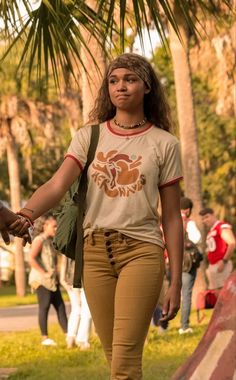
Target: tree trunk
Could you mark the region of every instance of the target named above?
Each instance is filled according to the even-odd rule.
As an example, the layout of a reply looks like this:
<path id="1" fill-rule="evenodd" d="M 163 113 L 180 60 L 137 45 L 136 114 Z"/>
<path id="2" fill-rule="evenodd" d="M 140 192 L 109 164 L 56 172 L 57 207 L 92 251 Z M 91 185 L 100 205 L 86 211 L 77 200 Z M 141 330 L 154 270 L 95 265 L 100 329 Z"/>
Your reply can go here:
<path id="1" fill-rule="evenodd" d="M 9 175 L 10 189 L 11 207 L 14 212 L 19 211 L 21 207 L 20 194 L 20 179 L 18 158 L 17 153 L 17 148 L 13 136 L 9 132 L 8 138 L 7 149 L 8 169 Z M 24 254 L 22 240 L 23 239 L 15 238 L 16 251 L 15 256 L 15 274 L 16 294 L 19 296 L 25 296 L 25 273 Z"/>
<path id="2" fill-rule="evenodd" d="M 87 72 L 83 69 L 82 76 L 82 92 L 83 114 L 83 121 L 85 124 L 88 120 L 89 113 L 93 107 L 96 98 L 98 94 L 98 90 L 100 87 L 102 79 L 105 69 L 105 56 L 104 51 L 95 39 L 91 35 L 91 34 L 84 30 L 81 30 L 90 52 L 96 61 L 96 65 L 91 57 L 88 51 L 83 47 L 81 50 L 81 58 L 85 65 Z M 92 9 L 96 9 L 96 3 L 94 0 L 90 0 L 86 2 Z"/>
<path id="3" fill-rule="evenodd" d="M 198 213 L 202 206 L 201 191 L 201 178 L 199 161 L 198 142 L 197 129 L 194 108 L 191 78 L 191 71 L 189 59 L 189 50 L 187 29 L 181 16 L 175 11 L 176 20 L 181 31 L 182 43 L 181 43 L 173 29 L 170 26 L 170 46 L 172 57 L 174 70 L 176 93 L 178 117 L 180 133 L 181 150 L 184 178 L 184 188 L 186 196 L 190 197 L 194 204 L 194 215 L 195 219 L 198 219 Z"/>
<path id="4" fill-rule="evenodd" d="M 194 205 L 193 212 L 193 218 L 202 230 L 201 222 L 198 214 L 202 206 L 201 187 L 201 180 L 198 145 L 198 139 L 192 89 L 191 76 L 191 71 L 189 57 L 189 39 L 187 26 L 180 11 L 176 2 L 173 2 L 173 9 L 176 21 L 181 35 L 182 40 L 181 42 L 172 27 L 169 27 L 170 47 L 173 62 L 175 82 L 177 106 L 178 118 L 180 134 L 181 150 L 184 180 L 184 194 L 191 199 Z M 196 300 L 196 292 L 197 292 L 206 287 L 205 278 L 203 268 L 200 268 L 203 270 L 198 270 L 198 273 L 193 292 L 193 305 Z"/>

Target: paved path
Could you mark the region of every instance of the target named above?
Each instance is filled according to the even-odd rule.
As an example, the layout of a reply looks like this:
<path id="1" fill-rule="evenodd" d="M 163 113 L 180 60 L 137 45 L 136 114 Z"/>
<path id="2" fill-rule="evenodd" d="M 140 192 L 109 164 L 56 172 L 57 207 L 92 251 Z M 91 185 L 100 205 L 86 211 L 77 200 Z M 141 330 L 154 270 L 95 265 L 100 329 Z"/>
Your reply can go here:
<path id="1" fill-rule="evenodd" d="M 27 330 L 31 328 L 38 328 L 38 315 L 37 317 L 38 309 L 38 305 L 29 305 L 25 306 L 21 306 L 5 308 L 0 308 L 0 332 L 15 331 L 22 331 Z M 57 322 L 56 312 L 52 304 L 50 308 L 48 322 L 51 323 Z M 67 314 L 68 316 L 70 305 L 69 307 L 69 303 L 66 303 Z"/>

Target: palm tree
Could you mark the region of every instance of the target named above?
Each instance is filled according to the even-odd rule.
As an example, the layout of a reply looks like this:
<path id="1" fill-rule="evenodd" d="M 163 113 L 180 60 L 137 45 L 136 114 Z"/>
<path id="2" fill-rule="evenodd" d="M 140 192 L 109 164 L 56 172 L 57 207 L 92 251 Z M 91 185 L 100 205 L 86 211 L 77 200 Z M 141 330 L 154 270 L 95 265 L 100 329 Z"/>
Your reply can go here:
<path id="1" fill-rule="evenodd" d="M 172 2 L 173 9 L 181 38 L 180 40 L 170 24 L 169 31 L 170 47 L 173 64 L 175 81 L 177 107 L 181 145 L 181 149 L 184 178 L 184 187 L 186 196 L 192 199 L 194 204 L 194 218 L 198 221 L 198 213 L 202 207 L 200 173 L 197 130 L 192 87 L 192 79 L 189 54 L 190 53 L 189 42 L 189 29 L 180 11 L 177 0 Z"/>
<path id="2" fill-rule="evenodd" d="M 76 64 L 87 69 L 81 55 L 81 45 L 87 52 L 95 64 L 96 59 L 91 52 L 80 28 L 82 28 L 95 38 L 105 52 L 104 46 L 111 46 L 114 37 L 120 36 L 120 49 L 124 50 L 125 38 L 125 26 L 126 21 L 136 30 L 142 38 L 142 27 L 146 26 L 149 30 L 149 23 L 151 18 L 162 40 L 166 43 L 165 30 L 165 21 L 163 21 L 163 12 L 176 33 L 179 37 L 179 32 L 175 15 L 172 9 L 170 0 L 134 0 L 117 2 L 116 0 L 97 0 L 89 6 L 84 0 L 41 0 L 35 1 L 32 9 L 32 0 L 22 0 L 25 10 L 21 10 L 19 0 L 6 0 L 0 3 L 0 16 L 4 24 L 3 32 L 4 36 L 9 39 L 9 46 L 2 60 L 19 40 L 25 39 L 25 45 L 19 60 L 19 66 L 23 67 L 25 61 L 28 56 L 30 63 L 28 70 L 30 76 L 32 72 L 33 63 L 37 63 L 39 83 L 44 73 L 48 77 L 51 66 L 56 84 L 60 83 L 60 71 L 66 77 L 69 70 L 76 79 L 75 70 Z M 197 30 L 198 22 L 191 0 L 178 0 L 180 14 L 191 28 L 193 32 Z M 217 10 L 217 6 L 214 1 L 208 1 L 196 0 L 195 2 L 201 9 L 210 11 Z M 222 4 L 231 9 L 233 0 L 221 0 Z M 119 24 L 115 23 L 117 12 L 119 16 Z"/>
<path id="3" fill-rule="evenodd" d="M 83 121 L 85 124 L 88 120 L 88 116 L 94 104 L 94 101 L 97 95 L 105 69 L 106 59 L 104 48 L 99 44 L 98 44 L 96 39 L 88 30 L 84 30 L 82 28 L 81 33 L 87 46 L 82 46 L 81 51 L 81 58 L 84 63 L 85 68 L 82 70 L 81 81 L 82 98 L 83 106 Z M 91 8 L 96 9 L 96 0 L 89 0 L 88 4 Z M 89 52 L 87 49 L 88 46 Z M 94 58 L 96 59 L 94 62 Z"/>
<path id="4" fill-rule="evenodd" d="M 37 131 L 37 139 L 46 146 L 57 139 L 55 131 L 64 113 L 60 114 L 58 118 L 54 116 L 61 112 L 58 104 L 53 105 L 36 102 L 19 98 L 15 95 L 2 95 L 0 98 L 0 157 L 7 151 L 8 175 L 9 173 L 10 193 L 11 207 L 14 212 L 19 211 L 22 206 L 21 197 L 20 165 L 19 156 L 19 150 L 20 150 L 28 171 L 29 182 L 32 182 L 32 176 L 31 157 L 33 144 L 32 131 L 33 126 Z M 21 239 L 16 238 L 15 273 L 16 291 L 19 296 L 25 296 L 25 276 L 24 253 Z"/>
<path id="5" fill-rule="evenodd" d="M 198 139 L 194 103 L 192 87 L 192 79 L 189 54 L 190 53 L 189 44 L 189 28 L 180 11 L 177 1 L 173 0 L 172 5 L 181 38 L 180 40 L 170 24 L 169 31 L 170 47 L 173 64 L 176 91 L 177 109 L 181 147 L 181 151 L 184 179 L 184 189 L 185 195 L 192 199 L 194 205 L 193 212 L 193 217 L 202 227 L 199 216 L 199 212 L 202 207 L 201 174 L 200 169 L 200 163 L 198 147 Z M 193 291 L 193 305 L 196 301 L 196 296 L 199 291 L 206 288 L 206 284 L 204 274 L 204 265 L 202 262 L 201 269 L 197 273 L 197 277 Z"/>
<path id="6" fill-rule="evenodd" d="M 20 108 L 26 104 L 22 104 L 16 96 L 2 96 L 0 100 L 0 145 L 5 148 L 6 146 L 9 177 L 10 187 L 11 209 L 16 212 L 20 210 L 21 206 L 21 199 L 20 173 L 18 155 L 18 143 L 22 142 L 27 151 L 31 143 L 30 136 L 28 132 L 26 119 L 20 115 Z M 24 296 L 25 292 L 25 276 L 24 255 L 22 243 L 21 239 L 16 238 L 15 241 L 16 246 L 15 265 L 15 278 L 17 293 L 20 296 Z"/>

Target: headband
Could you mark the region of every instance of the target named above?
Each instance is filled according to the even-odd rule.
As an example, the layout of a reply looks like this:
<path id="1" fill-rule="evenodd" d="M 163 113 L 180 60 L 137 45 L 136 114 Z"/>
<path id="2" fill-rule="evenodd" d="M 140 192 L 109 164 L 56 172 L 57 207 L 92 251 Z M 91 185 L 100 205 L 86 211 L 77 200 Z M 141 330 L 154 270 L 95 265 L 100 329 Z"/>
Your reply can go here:
<path id="1" fill-rule="evenodd" d="M 108 68 L 108 76 L 110 76 L 113 70 L 120 68 L 125 68 L 136 73 L 145 83 L 148 88 L 151 89 L 150 64 L 143 57 L 133 53 L 127 53 L 121 55 L 114 59 L 110 64 Z"/>

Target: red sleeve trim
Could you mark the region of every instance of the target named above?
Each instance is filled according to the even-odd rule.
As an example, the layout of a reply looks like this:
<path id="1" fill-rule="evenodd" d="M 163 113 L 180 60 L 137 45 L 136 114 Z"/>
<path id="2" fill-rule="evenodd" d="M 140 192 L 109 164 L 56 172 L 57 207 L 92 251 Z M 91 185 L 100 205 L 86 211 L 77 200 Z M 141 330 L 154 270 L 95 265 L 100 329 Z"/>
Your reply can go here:
<path id="1" fill-rule="evenodd" d="M 182 175 L 181 177 L 179 177 L 170 181 L 171 182 L 168 182 L 159 186 L 159 189 L 166 187 L 175 183 L 178 182 L 183 179 Z"/>
<path id="2" fill-rule="evenodd" d="M 65 157 L 65 158 L 69 157 L 67 158 L 72 158 L 77 164 L 82 172 L 83 170 L 83 166 L 79 160 L 74 156 L 70 154 L 66 154 Z"/>

